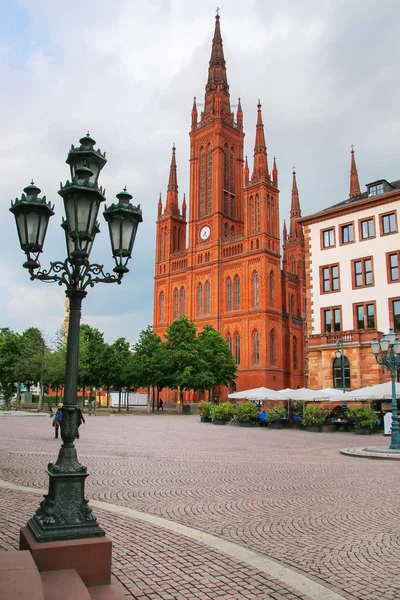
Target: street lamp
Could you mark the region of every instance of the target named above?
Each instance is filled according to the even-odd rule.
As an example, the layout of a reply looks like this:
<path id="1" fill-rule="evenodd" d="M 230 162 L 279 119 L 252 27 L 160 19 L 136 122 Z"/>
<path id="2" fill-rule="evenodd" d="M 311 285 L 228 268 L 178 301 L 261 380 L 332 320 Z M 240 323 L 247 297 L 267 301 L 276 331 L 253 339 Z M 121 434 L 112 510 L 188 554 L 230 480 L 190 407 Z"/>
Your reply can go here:
<path id="1" fill-rule="evenodd" d="M 340 359 L 341 367 L 341 373 L 343 392 L 344 394 L 346 391 L 345 375 L 344 356 L 344 343 L 341 339 L 337 342 L 336 359 Z"/>
<path id="2" fill-rule="evenodd" d="M 389 329 L 389 333 L 384 335 L 379 342 L 375 337 L 371 343 L 371 349 L 375 357 L 377 363 L 381 365 L 385 365 L 390 371 L 392 386 L 392 425 L 390 449 L 400 450 L 400 435 L 397 406 L 396 381 L 396 373 L 400 368 L 400 341 L 392 329 Z"/>
<path id="3" fill-rule="evenodd" d="M 105 155 L 98 149 L 94 149 L 95 141 L 89 133 L 80 140 L 80 147 L 71 146 L 66 162 L 70 166 L 71 180 L 62 185 L 58 193 L 64 200 L 65 216 L 61 225 L 65 233 L 67 257 L 64 261 L 51 262 L 48 269 L 41 269 L 39 256 L 42 251 L 49 220 L 54 214 L 54 207 L 43 197 L 38 197 L 41 191 L 33 182 L 25 188 L 21 198 L 11 203 L 10 211 L 14 214 L 21 248 L 26 253 L 27 259 L 23 266 L 29 271 L 31 280 L 37 279 L 46 282 L 55 282 L 66 287 L 65 293 L 70 302 L 70 313 L 67 342 L 64 405 L 62 409 L 61 434 L 63 442 L 56 462 L 48 464 L 49 489 L 35 514 L 27 524 L 36 541 L 44 542 L 84 538 L 103 537 L 105 533 L 98 524 L 85 496 L 85 480 L 88 475 L 86 468 L 79 463 L 74 443 L 78 426 L 77 386 L 80 324 L 82 300 L 86 297 L 88 286 L 93 287 L 97 283 L 120 283 L 124 274 L 128 272 L 127 263 L 130 258 L 138 226 L 142 219 L 140 204 L 136 207 L 130 203 L 132 197 L 125 188 L 117 197 L 119 201 L 104 209 L 104 218 L 108 222 L 113 256 L 115 260 L 114 274 L 105 273 L 102 265 L 88 262 L 96 234 L 100 231 L 97 219 L 101 203 L 106 200 L 103 188 L 98 186 L 98 177 L 106 162 Z"/>

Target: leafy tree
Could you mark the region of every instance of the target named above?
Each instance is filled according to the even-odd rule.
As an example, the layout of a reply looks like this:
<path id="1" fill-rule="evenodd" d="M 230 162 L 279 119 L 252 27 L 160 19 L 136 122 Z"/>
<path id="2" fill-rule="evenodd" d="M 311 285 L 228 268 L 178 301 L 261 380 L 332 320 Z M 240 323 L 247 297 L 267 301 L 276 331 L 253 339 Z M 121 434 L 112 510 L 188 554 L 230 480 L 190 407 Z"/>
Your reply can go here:
<path id="1" fill-rule="evenodd" d="M 236 378 L 237 367 L 231 352 L 222 336 L 210 325 L 206 325 L 200 333 L 198 337 L 198 342 L 200 358 L 207 369 L 207 379 L 205 389 L 209 389 L 212 398 L 212 390 L 215 386 L 224 385 L 230 385 Z"/>
<path id="2" fill-rule="evenodd" d="M 16 369 L 21 353 L 21 336 L 8 328 L 0 328 L 0 391 L 8 409 L 12 396 L 15 390 L 15 384 L 18 380 L 17 367 Z"/>
<path id="3" fill-rule="evenodd" d="M 125 338 L 118 338 L 111 346 L 112 353 L 113 371 L 110 373 L 111 377 L 110 381 L 112 386 L 119 391 L 119 399 L 118 412 L 121 412 L 121 402 L 122 388 L 126 387 L 130 385 L 131 370 L 130 366 L 131 356 L 130 345 Z"/>
<path id="4" fill-rule="evenodd" d="M 107 407 L 109 407 L 110 401 L 110 390 L 113 385 L 115 378 L 114 374 L 119 368 L 119 363 L 117 351 L 113 345 L 104 344 L 101 358 L 100 373 L 100 377 L 101 385 L 106 388 L 107 394 Z"/>
<path id="5" fill-rule="evenodd" d="M 43 402 L 45 367 L 46 344 L 42 332 L 37 328 L 32 327 L 25 330 L 20 337 L 21 350 L 16 365 L 17 378 L 18 382 L 24 383 L 29 391 L 31 385 L 39 383 L 40 387 L 39 406 L 39 410 L 42 408 Z"/>
<path id="6" fill-rule="evenodd" d="M 79 367 L 78 378 L 80 386 L 83 390 L 83 404 L 84 402 L 84 389 L 89 386 L 89 403 L 92 401 L 93 387 L 99 387 L 101 384 L 102 368 L 102 355 L 105 347 L 104 336 L 98 329 L 92 327 L 87 324 L 80 325 L 80 346 Z"/>
<path id="7" fill-rule="evenodd" d="M 153 387 L 153 396 L 152 409 L 154 413 L 155 403 L 154 386 L 159 390 L 163 388 L 167 380 L 167 376 L 165 371 L 166 361 L 166 349 L 160 337 L 154 333 L 152 327 L 148 325 L 147 329 L 143 330 L 139 336 L 139 340 L 135 346 L 131 364 L 132 376 L 132 382 L 135 388 L 140 387 L 147 387 L 148 391 L 148 408 L 150 411 L 150 388 Z"/>

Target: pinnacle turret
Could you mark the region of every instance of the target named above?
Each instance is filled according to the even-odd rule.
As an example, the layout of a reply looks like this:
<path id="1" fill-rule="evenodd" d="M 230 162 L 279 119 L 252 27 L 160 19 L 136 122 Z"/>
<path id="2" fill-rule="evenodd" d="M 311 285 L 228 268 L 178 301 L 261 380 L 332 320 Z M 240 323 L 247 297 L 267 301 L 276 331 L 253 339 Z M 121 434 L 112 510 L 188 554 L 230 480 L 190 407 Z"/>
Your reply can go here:
<path id="1" fill-rule="evenodd" d="M 356 164 L 354 154 L 354 147 L 352 144 L 351 156 L 351 160 L 350 181 L 350 188 L 349 197 L 352 198 L 357 196 L 361 194 L 360 188 L 357 167 L 356 169 Z"/>
<path id="2" fill-rule="evenodd" d="M 266 147 L 263 122 L 261 108 L 261 104 L 259 99 L 257 107 L 257 116 L 256 135 L 254 151 L 254 161 L 252 178 L 251 183 L 262 180 L 266 180 L 270 178 L 268 168 L 267 151 Z"/>

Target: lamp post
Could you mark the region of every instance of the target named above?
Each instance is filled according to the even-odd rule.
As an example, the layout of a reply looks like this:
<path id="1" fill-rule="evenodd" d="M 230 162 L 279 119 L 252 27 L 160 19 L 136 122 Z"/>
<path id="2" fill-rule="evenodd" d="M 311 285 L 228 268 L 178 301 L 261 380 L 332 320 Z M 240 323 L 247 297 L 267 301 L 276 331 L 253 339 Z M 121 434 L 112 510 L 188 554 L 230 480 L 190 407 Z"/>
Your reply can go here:
<path id="1" fill-rule="evenodd" d="M 337 343 L 336 358 L 341 360 L 341 373 L 342 383 L 343 393 L 347 392 L 346 391 L 345 377 L 344 358 L 344 342 L 340 339 Z"/>
<path id="2" fill-rule="evenodd" d="M 65 233 L 67 257 L 64 261 L 51 262 L 49 269 L 42 269 L 38 258 L 42 251 L 49 220 L 54 214 L 54 207 L 43 197 L 38 197 L 41 191 L 33 182 L 25 188 L 21 198 L 11 203 L 10 211 L 14 214 L 21 247 L 26 254 L 27 259 L 23 266 L 29 271 L 31 280 L 36 279 L 65 286 L 65 292 L 70 302 L 70 313 L 67 342 L 64 403 L 62 410 L 61 433 L 62 443 L 56 463 L 48 463 L 49 489 L 35 514 L 28 522 L 28 527 L 37 542 L 44 542 L 84 538 L 103 537 L 105 533 L 98 524 L 85 496 L 85 480 L 88 475 L 86 467 L 79 464 L 74 441 L 76 437 L 79 420 L 77 401 L 77 387 L 81 306 L 89 288 L 98 283 L 121 283 L 123 275 L 129 271 L 127 264 L 130 259 L 138 225 L 142 220 L 140 205 L 136 207 L 129 202 L 133 198 L 125 189 L 117 195 L 118 202 L 104 208 L 104 218 L 108 222 L 113 256 L 116 263 L 113 274 L 105 273 L 102 265 L 89 262 L 90 253 L 96 236 L 100 231 L 97 219 L 101 203 L 106 200 L 103 188 L 98 186 L 98 177 L 106 162 L 105 155 L 98 149 L 94 149 L 95 141 L 89 133 L 80 140 L 80 147 L 71 146 L 66 161 L 70 167 L 71 179 L 61 186 L 58 193 L 64 200 L 65 216 L 61 225 Z"/>
<path id="3" fill-rule="evenodd" d="M 396 373 L 400 368 L 400 341 L 392 329 L 389 329 L 389 333 L 384 335 L 379 342 L 375 337 L 371 343 L 371 349 L 375 357 L 377 363 L 381 365 L 385 365 L 390 371 L 392 386 L 392 425 L 390 449 L 400 450 L 400 434 L 398 418 L 396 386 Z"/>

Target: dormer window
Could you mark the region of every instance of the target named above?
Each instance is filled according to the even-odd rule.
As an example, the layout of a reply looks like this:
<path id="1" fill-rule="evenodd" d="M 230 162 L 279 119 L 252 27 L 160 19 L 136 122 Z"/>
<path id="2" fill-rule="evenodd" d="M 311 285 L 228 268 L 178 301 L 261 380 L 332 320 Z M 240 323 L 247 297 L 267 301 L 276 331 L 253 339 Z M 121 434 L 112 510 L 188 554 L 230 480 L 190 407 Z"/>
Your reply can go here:
<path id="1" fill-rule="evenodd" d="M 394 189 L 392 185 L 386 180 L 380 180 L 367 184 L 368 193 L 368 197 L 373 197 L 378 196 L 391 191 Z"/>
<path id="2" fill-rule="evenodd" d="M 371 197 L 380 195 L 384 193 L 384 188 L 383 183 L 380 183 L 369 187 L 369 191 L 368 196 Z"/>

